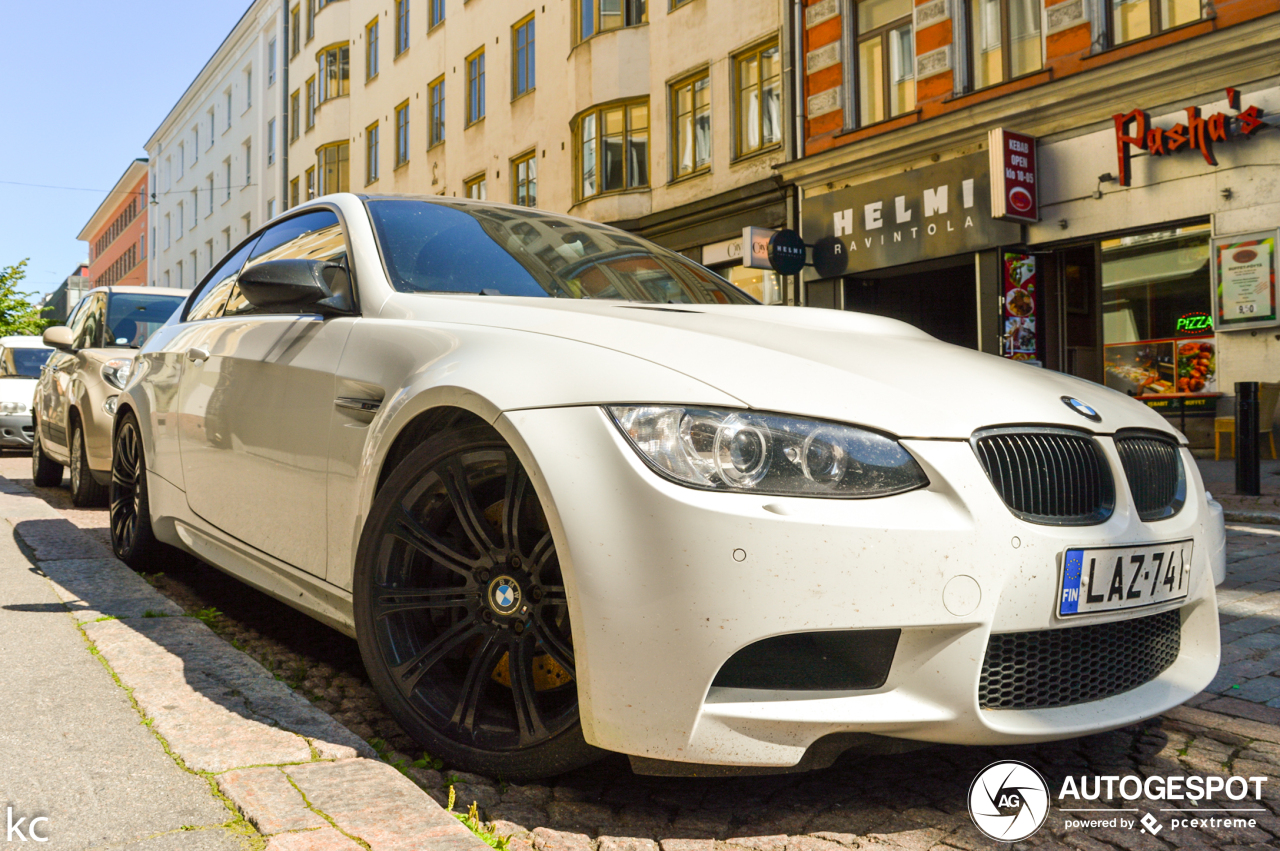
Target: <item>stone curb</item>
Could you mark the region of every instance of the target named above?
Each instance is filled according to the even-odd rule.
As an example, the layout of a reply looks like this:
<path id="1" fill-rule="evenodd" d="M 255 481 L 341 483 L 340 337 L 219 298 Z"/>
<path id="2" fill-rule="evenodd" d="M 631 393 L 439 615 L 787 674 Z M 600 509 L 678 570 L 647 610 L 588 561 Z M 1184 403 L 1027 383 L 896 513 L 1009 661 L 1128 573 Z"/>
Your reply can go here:
<path id="1" fill-rule="evenodd" d="M 1224 517 L 1226 522 L 1247 523 L 1258 523 L 1270 525 L 1280 525 L 1280 513 L 1256 511 L 1240 511 L 1224 510 Z"/>
<path id="2" fill-rule="evenodd" d="M 489 847 L 411 780 L 380 760 L 367 744 L 196 619 L 186 617 L 184 611 L 36 495 L 0 477 L 0 513 L 81 628 L 172 753 L 190 769 L 213 774 L 220 790 L 266 838 L 268 851 L 384 851 L 480 851 Z"/>

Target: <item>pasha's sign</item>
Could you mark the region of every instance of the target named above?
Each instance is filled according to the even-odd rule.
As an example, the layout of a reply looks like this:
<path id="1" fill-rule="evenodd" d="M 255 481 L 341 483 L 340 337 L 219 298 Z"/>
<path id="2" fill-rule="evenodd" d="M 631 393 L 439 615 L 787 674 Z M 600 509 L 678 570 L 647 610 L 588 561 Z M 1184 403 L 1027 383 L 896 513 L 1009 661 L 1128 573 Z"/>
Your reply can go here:
<path id="1" fill-rule="evenodd" d="M 902 264 L 1022 242 L 1021 225 L 992 218 L 990 157 L 984 152 L 909 171 L 873 182 L 848 187 L 803 199 L 802 224 L 805 242 L 825 241 L 824 259 L 842 259 L 840 263 L 822 263 L 819 274 L 823 277 Z M 837 240 L 843 251 L 832 251 Z"/>
<path id="2" fill-rule="evenodd" d="M 1154 156 L 1172 155 L 1184 149 L 1199 151 L 1209 165 L 1218 165 L 1213 150 L 1214 143 L 1225 142 L 1237 137 L 1253 135 L 1263 124 L 1263 110 L 1255 105 L 1240 110 L 1240 94 L 1235 88 L 1226 88 L 1229 107 L 1237 114 L 1231 115 L 1219 112 L 1204 118 L 1199 107 L 1186 107 L 1187 122 L 1176 124 L 1168 129 L 1154 126 L 1148 114 L 1140 108 L 1114 116 L 1118 161 L 1118 183 L 1129 187 L 1131 175 L 1131 156 L 1133 149 L 1143 150 Z"/>

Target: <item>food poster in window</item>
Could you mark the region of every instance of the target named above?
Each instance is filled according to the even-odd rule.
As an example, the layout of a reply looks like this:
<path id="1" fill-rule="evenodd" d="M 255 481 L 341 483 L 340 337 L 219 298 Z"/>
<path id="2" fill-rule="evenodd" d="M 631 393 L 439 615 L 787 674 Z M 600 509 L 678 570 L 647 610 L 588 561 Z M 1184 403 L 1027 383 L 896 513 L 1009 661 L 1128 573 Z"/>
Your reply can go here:
<path id="1" fill-rule="evenodd" d="M 1241 329 L 1277 324 L 1276 262 L 1276 234 L 1272 232 L 1214 239 L 1214 286 L 1217 312 L 1216 319 L 1219 330 Z"/>
<path id="2" fill-rule="evenodd" d="M 1173 394 L 1176 390 L 1175 340 L 1149 340 L 1137 342 L 1112 344 L 1104 346 L 1104 382 L 1107 387 L 1133 396 Z"/>
<path id="3" fill-rule="evenodd" d="M 1175 340 L 1177 360 L 1177 391 L 1181 393 L 1211 393 L 1217 391 L 1216 376 L 1216 348 L 1214 339 Z"/>
<path id="4" fill-rule="evenodd" d="M 1002 354 L 1011 359 L 1042 365 L 1041 352 L 1041 336 L 1038 327 L 1038 306 L 1036 258 L 1032 255 L 1019 253 L 1003 253 Z"/>

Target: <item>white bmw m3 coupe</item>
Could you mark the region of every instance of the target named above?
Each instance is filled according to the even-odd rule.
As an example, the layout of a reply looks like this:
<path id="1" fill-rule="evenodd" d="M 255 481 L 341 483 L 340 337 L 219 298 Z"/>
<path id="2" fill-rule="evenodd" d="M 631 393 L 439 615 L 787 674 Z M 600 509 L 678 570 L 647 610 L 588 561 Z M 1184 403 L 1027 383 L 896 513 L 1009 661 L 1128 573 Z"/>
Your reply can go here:
<path id="1" fill-rule="evenodd" d="M 315 200 L 268 224 L 229 253 L 145 346 L 117 405 L 110 510 L 114 550 L 131 565 L 146 564 L 164 544 L 185 550 L 357 639 L 370 676 L 388 707 L 428 751 L 457 767 L 519 779 L 563 772 L 611 750 L 629 755 L 638 771 L 783 770 L 824 765 L 849 746 L 918 742 L 1021 743 L 1079 736 L 1131 724 L 1182 703 L 1213 679 L 1220 656 L 1214 586 L 1224 572 L 1222 510 L 1207 496 L 1184 438 L 1144 405 L 1095 384 L 945 344 L 899 321 L 830 310 L 762 306 L 701 266 L 617 229 L 534 210 L 446 198 L 341 195 Z"/>

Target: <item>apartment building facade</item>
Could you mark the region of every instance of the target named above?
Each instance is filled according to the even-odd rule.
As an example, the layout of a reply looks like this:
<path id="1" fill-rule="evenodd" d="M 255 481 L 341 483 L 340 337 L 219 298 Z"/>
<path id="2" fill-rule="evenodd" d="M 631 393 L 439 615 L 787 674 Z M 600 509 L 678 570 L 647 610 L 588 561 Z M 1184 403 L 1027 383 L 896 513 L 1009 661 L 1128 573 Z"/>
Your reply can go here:
<path id="1" fill-rule="evenodd" d="M 255 0 L 145 144 L 149 157 L 149 281 L 150 285 L 190 288 L 236 243 L 254 229 L 283 210 L 283 111 L 284 69 L 282 52 L 284 19 L 282 0 Z"/>
<path id="2" fill-rule="evenodd" d="M 803 63 L 803 154 L 780 169 L 799 197 L 801 234 L 824 261 L 805 273 L 806 303 L 901 317 L 949 341 L 1097 381 L 1145 400 L 1203 445 L 1212 445 L 1212 419 L 1238 380 L 1271 380 L 1280 373 L 1280 322 L 1276 310 L 1276 240 L 1280 219 L 1274 164 L 1280 148 L 1273 117 L 1280 104 L 1280 1 L 1266 0 L 796 0 L 790 10 Z"/>
<path id="3" fill-rule="evenodd" d="M 788 97 L 782 73 L 786 44 L 782 3 L 777 0 L 690 0 L 661 4 L 635 0 L 593 0 L 546 3 L 521 0 L 304 0 L 289 6 L 289 205 L 332 191 L 465 196 L 537 207 L 619 225 L 715 266 L 768 301 L 783 297 L 772 273 L 742 269 L 738 250 L 744 225 L 784 226 L 787 204 L 774 167 L 786 157 Z"/>
<path id="4" fill-rule="evenodd" d="M 146 286 L 148 282 L 147 268 L 148 232 L 148 159 L 140 158 L 132 161 L 76 237 L 87 243 L 89 261 L 85 275 L 94 287 L 116 285 Z"/>

